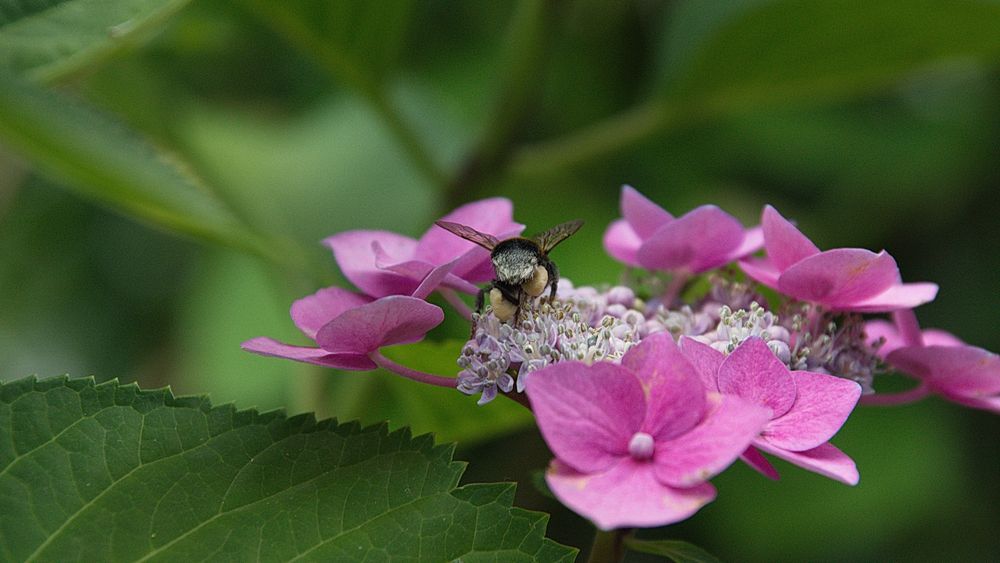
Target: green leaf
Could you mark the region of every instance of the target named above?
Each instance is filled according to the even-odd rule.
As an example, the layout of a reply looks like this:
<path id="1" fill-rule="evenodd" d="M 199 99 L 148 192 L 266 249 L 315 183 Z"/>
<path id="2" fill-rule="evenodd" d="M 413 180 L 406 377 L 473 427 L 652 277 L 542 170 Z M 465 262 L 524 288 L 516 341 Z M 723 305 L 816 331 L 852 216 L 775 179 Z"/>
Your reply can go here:
<path id="1" fill-rule="evenodd" d="M 511 507 L 514 484 L 474 484 L 456 488 L 465 464 L 452 460 L 452 446 L 434 444 L 430 435 L 412 438 L 406 429 L 389 433 L 385 425 L 363 428 L 356 423 L 317 422 L 310 414 L 288 417 L 279 412 L 236 411 L 232 406 L 213 407 L 202 397 L 175 398 L 168 390 L 145 391 L 111 382 L 95 385 L 92 380 L 59 378 L 40 381 L 31 378 L 0 385 L 0 558 L 8 560 L 91 560 L 100 561 L 233 559 L 279 561 L 293 560 L 354 561 L 367 556 L 390 560 L 469 560 L 572 561 L 576 551 L 543 538 L 548 516 Z"/>
<path id="2" fill-rule="evenodd" d="M 281 253 L 248 229 L 188 171 L 176 157 L 156 149 L 145 139 L 110 116 L 99 112 L 68 96 L 27 83 L 0 70 L 0 139 L 34 163 L 40 170 L 79 194 L 109 206 L 123 213 L 177 232 L 269 256 L 281 260 Z"/>
<path id="3" fill-rule="evenodd" d="M 637 540 L 633 538 L 626 538 L 625 546 L 634 551 L 662 556 L 670 559 L 676 563 L 722 563 L 719 559 L 697 546 L 680 540 L 661 540 L 657 541 Z"/>
<path id="4" fill-rule="evenodd" d="M 106 0 L 38 0 L 31 2 L 20 0 L 0 0 L 0 64 L 37 79 L 52 80 L 94 63 L 133 43 L 147 31 L 156 27 L 187 4 L 189 0 L 122 0 L 110 2 Z"/>

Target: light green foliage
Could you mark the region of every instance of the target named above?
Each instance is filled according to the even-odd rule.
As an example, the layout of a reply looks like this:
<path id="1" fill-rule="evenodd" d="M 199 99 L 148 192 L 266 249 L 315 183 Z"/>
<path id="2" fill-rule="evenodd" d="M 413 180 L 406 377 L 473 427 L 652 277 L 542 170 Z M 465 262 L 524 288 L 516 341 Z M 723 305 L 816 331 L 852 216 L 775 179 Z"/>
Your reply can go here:
<path id="1" fill-rule="evenodd" d="M 189 0 L 130 0 L 110 2 L 106 0 L 0 0 L 0 64 L 37 78 L 52 79 L 92 64 L 131 43 L 142 31 L 155 28 L 188 3 Z"/>
<path id="2" fill-rule="evenodd" d="M 167 390 L 141 391 L 135 386 L 60 378 L 40 381 L 26 378 L 0 387 L 0 557 L 6 560 L 90 560 L 111 561 L 204 559 L 354 561 L 363 558 L 423 561 L 466 560 L 571 561 L 575 551 L 543 538 L 547 516 L 511 507 L 513 484 L 457 485 L 465 464 L 451 460 L 452 446 L 434 444 L 430 435 L 412 438 L 406 429 L 389 433 L 384 425 L 363 428 L 356 423 L 316 422 L 309 414 L 288 418 L 279 412 L 238 411 L 231 406 L 212 407 L 204 397 L 175 398 Z"/>
<path id="3" fill-rule="evenodd" d="M 153 147 L 148 140 L 111 117 L 62 94 L 35 86 L 0 70 L 0 134 L 10 146 L 24 153 L 42 170 L 52 175 L 80 194 L 162 227 L 263 254 L 270 254 L 274 250 L 245 226 L 201 185 L 193 174 L 176 158 Z"/>

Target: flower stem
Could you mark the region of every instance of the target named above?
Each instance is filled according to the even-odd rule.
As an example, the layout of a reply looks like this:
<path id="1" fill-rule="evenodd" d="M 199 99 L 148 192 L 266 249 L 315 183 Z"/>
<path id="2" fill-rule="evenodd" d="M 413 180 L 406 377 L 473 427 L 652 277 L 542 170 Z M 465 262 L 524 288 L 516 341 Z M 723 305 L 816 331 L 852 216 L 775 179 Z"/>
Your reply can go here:
<path id="1" fill-rule="evenodd" d="M 661 301 L 664 307 L 670 307 L 680 294 L 684 287 L 690 279 L 690 275 L 686 273 L 676 272 L 673 276 L 668 286 L 661 297 Z"/>
<path id="2" fill-rule="evenodd" d="M 438 290 L 442 296 L 462 317 L 471 322 L 473 311 L 468 306 L 457 294 L 454 290 L 441 287 Z"/>
<path id="3" fill-rule="evenodd" d="M 456 378 L 446 377 L 431 374 L 412 369 L 397 363 L 384 356 L 378 351 L 369 353 L 369 357 L 380 367 L 387 370 L 412 380 L 422 383 L 444 387 L 453 388 L 456 386 Z"/>
<path id="4" fill-rule="evenodd" d="M 526 408 L 529 412 L 533 410 L 532 409 L 529 401 L 526 394 L 515 391 L 508 393 L 500 393 L 502 395 Z"/>
<path id="5" fill-rule="evenodd" d="M 492 175 L 502 171 L 529 116 L 537 105 L 542 90 L 539 85 L 544 77 L 544 72 L 554 40 L 559 35 L 552 29 L 560 22 L 558 4 L 549 0 L 519 0 L 507 29 L 504 44 L 506 48 L 501 67 L 497 96 L 481 137 L 467 155 L 448 187 L 446 202 L 450 209 L 467 200 L 469 190 L 477 187 Z"/>
<path id="6" fill-rule="evenodd" d="M 620 529 L 608 531 L 597 530 L 595 534 L 588 559 L 588 563 L 612 563 L 621 561 L 624 553 L 624 546 L 623 542 L 624 538 L 630 531 L 629 529 Z"/>
<path id="7" fill-rule="evenodd" d="M 898 405 L 911 403 L 921 399 L 930 394 L 930 390 L 925 383 L 921 384 L 909 390 L 897 393 L 880 393 L 861 397 L 860 402 L 865 405 L 888 406 Z"/>

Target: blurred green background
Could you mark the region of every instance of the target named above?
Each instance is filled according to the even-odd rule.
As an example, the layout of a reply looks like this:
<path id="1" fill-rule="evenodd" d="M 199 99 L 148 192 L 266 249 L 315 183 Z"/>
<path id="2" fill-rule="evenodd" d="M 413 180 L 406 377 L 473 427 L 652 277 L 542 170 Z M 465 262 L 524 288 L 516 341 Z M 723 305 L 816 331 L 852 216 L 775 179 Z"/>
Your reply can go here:
<path id="1" fill-rule="evenodd" d="M 891 251 L 907 281 L 937 281 L 939 299 L 917 311 L 923 324 L 947 329 L 974 345 L 1000 350 L 1000 221 L 1000 6 L 997 2 L 847 1 L 504 2 L 267 0 L 44 0 L 30 4 L 5 0 L 0 1 L 0 379 L 70 373 L 209 394 L 215 402 L 375 422 L 384 419 L 460 443 L 458 456 L 471 461 L 466 480 L 519 480 L 519 504 L 551 512 L 550 536 L 585 549 L 591 532 L 584 521 L 533 490 L 530 477 L 551 457 L 524 412 L 507 400 L 476 408 L 475 400 L 451 391 L 418 386 L 383 373 L 339 373 L 241 352 L 239 342 L 261 334 L 305 344 L 286 314 L 292 300 L 343 280 L 319 239 L 347 228 L 385 228 L 417 237 L 439 216 L 460 203 L 499 194 L 515 201 L 515 217 L 533 232 L 578 216 L 588 223 L 556 256 L 563 274 L 577 283 L 613 283 L 622 271 L 601 249 L 602 230 L 616 215 L 620 184 L 630 183 L 677 215 L 703 203 L 715 203 L 752 225 L 766 202 L 793 218 L 823 248 L 851 245 Z M 738 465 L 715 480 L 721 496 L 689 521 L 655 533 L 695 542 L 728 561 L 991 560 L 1000 557 L 1000 423 L 997 416 L 933 399 L 907 407 L 857 410 L 835 442 L 859 463 L 862 484 L 852 489 L 778 462 L 783 479 L 775 484 Z M 456 320 L 437 330 L 427 342 L 389 354 L 428 371 L 450 374 L 467 327 Z"/>

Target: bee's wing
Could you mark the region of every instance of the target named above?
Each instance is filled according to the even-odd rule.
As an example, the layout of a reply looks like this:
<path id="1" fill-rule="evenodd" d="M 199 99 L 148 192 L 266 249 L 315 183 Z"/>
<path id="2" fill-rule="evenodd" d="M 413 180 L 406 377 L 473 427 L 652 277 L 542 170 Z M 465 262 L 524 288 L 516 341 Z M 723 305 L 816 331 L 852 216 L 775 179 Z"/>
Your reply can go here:
<path id="1" fill-rule="evenodd" d="M 445 221 L 436 221 L 435 224 L 456 235 L 479 245 L 491 251 L 500 242 L 495 236 L 485 233 L 480 232 L 470 227 L 461 224 Z"/>
<path id="2" fill-rule="evenodd" d="M 535 236 L 534 239 L 539 245 L 543 253 L 547 253 L 564 240 L 575 233 L 583 226 L 583 220 L 574 220 L 557 225 Z"/>

